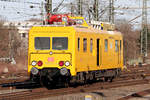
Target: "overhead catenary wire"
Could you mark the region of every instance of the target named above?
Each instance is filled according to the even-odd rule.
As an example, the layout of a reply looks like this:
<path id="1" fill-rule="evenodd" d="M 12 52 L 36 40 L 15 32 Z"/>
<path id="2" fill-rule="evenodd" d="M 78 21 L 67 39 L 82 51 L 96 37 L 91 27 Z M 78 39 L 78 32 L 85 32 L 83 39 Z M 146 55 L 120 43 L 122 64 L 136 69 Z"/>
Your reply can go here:
<path id="1" fill-rule="evenodd" d="M 38 3 L 32 2 L 22 2 L 22 0 L 0 0 L 0 1 L 5 2 L 13 2 L 20 3 L 24 3 L 31 4 L 40 5 L 40 3 L 36 2 Z"/>
<path id="2" fill-rule="evenodd" d="M 10 4 L 4 3 L 0 3 L 0 5 L 2 5 L 4 9 L 4 10 L 1 11 L 1 15 L 5 13 L 8 13 L 9 15 L 12 14 L 13 15 L 14 14 L 18 15 L 14 18 L 12 17 L 10 18 L 14 20 L 18 18 L 22 19 L 23 17 L 23 19 L 29 17 L 27 18 L 40 17 L 38 16 L 42 14 L 41 13 L 37 13 L 37 10 L 41 8 L 41 6 L 37 5 L 39 6 L 35 5 L 37 6 L 33 5 L 33 2 L 32 5 L 33 6 L 35 7 L 30 7 L 29 5 L 25 5 L 24 1 L 23 0 L 21 5 L 16 6 L 16 4 L 11 6 L 8 5 Z M 15 1 L 12 3 L 17 3 Z M 6 3 L 8 0 L 5 0 Z M 18 6 L 19 6 L 20 9 L 18 9 Z M 0 2 L 2 1 L 4 0 L 0 0 Z M 20 1 L 19 3 L 21 3 Z"/>
<path id="3" fill-rule="evenodd" d="M 27 7 L 26 5 L 25 7 L 21 6 L 21 10 L 20 8 L 18 12 L 16 7 L 16 9 L 17 10 L 11 11 L 12 10 L 6 10 L 9 8 L 10 9 L 11 9 L 11 7 L 6 5 L 5 6 L 5 10 L 6 8 L 5 12 L 4 10 L 3 13 L 7 12 L 8 13 L 13 13 L 13 12 L 17 13 L 18 16 L 22 16 L 23 17 L 24 15 L 28 15 L 30 18 L 30 14 L 32 17 L 40 17 L 41 15 L 41 13 L 40 13 L 37 14 L 37 10 L 39 10 L 39 12 L 40 12 L 42 7 L 41 8 L 41 3 L 40 1 L 34 2 L 26 2 L 25 0 L 21 1 L 23 0 L 0 0 L 0 2 L 7 2 L 16 3 L 20 3 L 25 5 L 26 4 L 29 6 Z M 142 7 L 138 6 L 133 7 L 132 5 L 132 7 L 128 7 L 114 6 L 114 10 L 116 11 L 121 10 L 123 11 L 124 10 L 131 10 L 136 9 L 134 10 L 142 9 Z M 74 3 L 73 2 L 70 6 L 70 3 L 66 2 L 65 1 L 62 5 L 61 3 L 61 6 L 58 11 L 60 12 L 64 9 L 67 8 L 71 8 L 71 5 L 73 5 L 75 10 L 78 4 Z M 99 12 L 99 17 L 97 18 L 100 18 L 106 13 L 109 8 L 106 4 L 106 7 L 104 7 L 100 10 L 99 10 L 98 14 Z M 84 7 L 88 5 L 89 6 L 93 6 L 93 4 L 91 3 L 88 4 L 88 2 L 82 2 L 82 4 Z M 59 4 L 54 2 L 53 1 L 53 6 L 57 6 Z M 43 11 L 44 15 L 46 12 L 44 9 Z M 105 1 L 107 0 L 100 0 L 104 2 Z M 31 4 L 32 8 L 28 7 L 30 6 Z M 46 2 L 43 2 L 44 5 Z M 12 7 L 14 8 L 15 8 L 15 6 Z M 115 12 L 115 13 L 116 14 L 118 12 Z M 150 8 L 149 6 L 148 9 Z M 24 11 L 19 11 L 22 10 Z"/>

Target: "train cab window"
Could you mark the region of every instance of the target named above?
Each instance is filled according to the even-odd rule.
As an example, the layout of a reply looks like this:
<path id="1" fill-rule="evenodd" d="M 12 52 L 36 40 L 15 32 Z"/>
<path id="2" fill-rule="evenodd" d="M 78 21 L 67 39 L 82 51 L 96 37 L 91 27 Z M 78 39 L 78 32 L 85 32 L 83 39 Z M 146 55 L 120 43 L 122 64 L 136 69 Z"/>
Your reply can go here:
<path id="1" fill-rule="evenodd" d="M 83 40 L 83 51 L 86 52 L 87 50 L 87 39 L 85 37 Z"/>
<path id="2" fill-rule="evenodd" d="M 78 38 L 78 51 L 80 51 L 80 38 Z"/>
<path id="3" fill-rule="evenodd" d="M 52 40 L 52 49 L 55 50 L 67 50 L 68 48 L 68 38 L 66 37 L 53 37 Z"/>
<path id="4" fill-rule="evenodd" d="M 90 52 L 94 51 L 93 50 L 93 39 L 90 39 Z"/>
<path id="5" fill-rule="evenodd" d="M 109 51 L 108 50 L 108 41 L 109 40 L 105 39 L 105 52 Z"/>
<path id="6" fill-rule="evenodd" d="M 49 50 L 50 48 L 50 37 L 35 37 L 34 41 L 35 43 L 34 42 L 35 49 L 40 50 Z"/>
<path id="7" fill-rule="evenodd" d="M 117 53 L 119 48 L 118 47 L 118 40 L 115 40 L 115 50 Z"/>

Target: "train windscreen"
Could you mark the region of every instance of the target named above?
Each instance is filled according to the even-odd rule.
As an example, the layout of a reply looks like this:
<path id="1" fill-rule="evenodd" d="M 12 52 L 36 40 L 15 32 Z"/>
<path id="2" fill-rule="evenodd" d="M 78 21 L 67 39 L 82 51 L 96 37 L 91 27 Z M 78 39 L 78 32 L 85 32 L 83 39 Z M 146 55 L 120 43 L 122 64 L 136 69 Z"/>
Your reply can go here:
<path id="1" fill-rule="evenodd" d="M 34 44 L 36 50 L 49 50 L 50 48 L 50 37 L 35 37 L 35 44 L 34 42 L 35 46 Z"/>
<path id="2" fill-rule="evenodd" d="M 53 37 L 52 42 L 52 49 L 55 50 L 67 50 L 68 48 L 68 38 L 66 37 Z"/>

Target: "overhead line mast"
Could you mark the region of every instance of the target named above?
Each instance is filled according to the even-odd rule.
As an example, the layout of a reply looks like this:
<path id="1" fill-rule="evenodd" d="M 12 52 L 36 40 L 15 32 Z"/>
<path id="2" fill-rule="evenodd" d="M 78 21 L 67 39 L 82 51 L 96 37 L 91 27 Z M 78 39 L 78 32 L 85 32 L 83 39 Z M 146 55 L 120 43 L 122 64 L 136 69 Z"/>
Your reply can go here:
<path id="1" fill-rule="evenodd" d="M 99 21 L 99 13 L 98 15 L 99 12 L 98 7 L 99 9 L 98 5 L 99 7 L 98 2 L 98 0 L 94 0 L 94 8 L 93 6 L 94 10 L 93 8 L 94 12 L 94 20 Z"/>
<path id="2" fill-rule="evenodd" d="M 82 8 L 83 0 L 78 0 L 78 15 L 81 15 L 82 17 L 83 13 Z"/>
<path id="3" fill-rule="evenodd" d="M 50 13 L 52 13 L 52 0 L 47 0 L 47 4 L 46 9 L 47 14 Z"/>
<path id="4" fill-rule="evenodd" d="M 46 19 L 49 19 L 49 14 L 52 14 L 52 0 L 46 0 L 46 6 L 45 4 L 46 13 L 47 15 L 46 14 Z M 42 23 L 45 24 L 47 24 L 47 22 Z"/>
<path id="5" fill-rule="evenodd" d="M 109 0 L 109 21 L 110 23 L 114 23 L 114 0 Z"/>
<path id="6" fill-rule="evenodd" d="M 147 0 L 143 0 L 143 4 L 142 13 L 142 25 L 141 38 L 141 54 L 145 56 L 146 58 L 147 56 L 147 37 L 148 33 L 147 22 Z"/>

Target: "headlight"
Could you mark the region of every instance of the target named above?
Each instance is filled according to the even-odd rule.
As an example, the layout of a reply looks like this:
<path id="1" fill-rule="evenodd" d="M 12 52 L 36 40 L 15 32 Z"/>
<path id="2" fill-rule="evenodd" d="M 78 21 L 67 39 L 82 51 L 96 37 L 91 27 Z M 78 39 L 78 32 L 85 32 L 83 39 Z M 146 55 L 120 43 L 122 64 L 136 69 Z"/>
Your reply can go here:
<path id="1" fill-rule="evenodd" d="M 36 67 L 32 67 L 31 72 L 33 75 L 37 75 L 39 71 Z"/>
<path id="2" fill-rule="evenodd" d="M 37 64 L 36 61 L 32 61 L 31 65 L 32 63 L 32 66 L 35 66 Z"/>
<path id="3" fill-rule="evenodd" d="M 50 55 L 54 54 L 52 53 L 54 52 L 50 51 Z"/>
<path id="4" fill-rule="evenodd" d="M 67 68 L 61 68 L 60 71 L 61 76 L 62 75 L 66 75 L 68 72 Z"/>
<path id="5" fill-rule="evenodd" d="M 67 60 L 65 63 L 65 66 L 69 66 L 70 64 L 69 60 L 68 62 Z"/>

